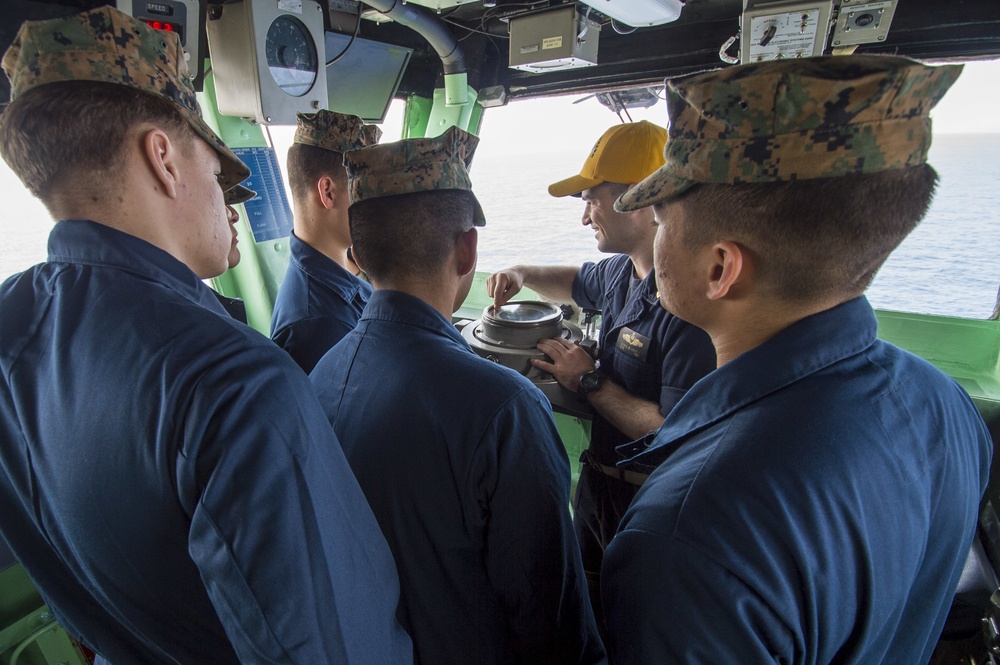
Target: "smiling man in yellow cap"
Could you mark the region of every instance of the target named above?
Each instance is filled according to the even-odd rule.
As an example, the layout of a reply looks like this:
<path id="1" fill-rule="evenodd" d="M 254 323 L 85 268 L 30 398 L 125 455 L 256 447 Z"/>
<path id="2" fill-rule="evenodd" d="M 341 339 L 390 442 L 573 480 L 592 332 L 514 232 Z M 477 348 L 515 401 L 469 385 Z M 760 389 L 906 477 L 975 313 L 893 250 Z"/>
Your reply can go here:
<path id="1" fill-rule="evenodd" d="M 928 663 L 940 633 L 971 545 L 993 445 L 974 404 L 959 384 L 920 358 L 876 338 L 878 322 L 863 292 L 889 254 L 925 215 L 938 177 L 926 161 L 931 139 L 929 112 L 959 75 L 961 66 L 933 67 L 898 56 L 846 56 L 754 63 L 667 81 L 666 96 L 671 125 L 664 166 L 617 201 L 618 210 L 654 209 L 658 223 L 654 257 L 662 306 L 708 331 L 718 352 L 719 367 L 685 394 L 655 435 L 623 448 L 630 468 L 653 471 L 628 510 L 605 556 L 601 590 L 611 631 L 609 643 L 616 665 L 659 663 Z"/>
<path id="2" fill-rule="evenodd" d="M 496 305 L 505 303 L 525 285 L 546 297 L 602 311 L 602 321 L 597 362 L 582 348 L 560 339 L 546 340 L 538 346 L 553 362 L 532 361 L 537 367 L 552 374 L 565 388 L 579 393 L 595 409 L 590 446 L 584 454 L 574 506 L 574 521 L 595 605 L 598 609 L 598 580 L 604 549 L 615 533 L 619 520 L 646 476 L 618 470 L 616 447 L 656 429 L 685 391 L 715 366 L 715 354 L 707 334 L 662 309 L 657 302 L 652 245 L 656 230 L 651 209 L 619 214 L 612 207 L 618 197 L 662 165 L 666 130 L 647 121 L 615 125 L 596 141 L 579 174 L 550 185 L 551 196 L 580 196 L 585 204 L 582 223 L 593 228 L 599 251 L 615 255 L 598 263 L 587 263 L 580 267 L 546 266 L 517 266 L 493 274 L 486 284 Z"/>
<path id="3" fill-rule="evenodd" d="M 395 621 L 399 587 L 390 551 L 305 376 L 280 348 L 225 313 L 203 280 L 226 271 L 234 244 L 223 197 L 250 173 L 203 121 L 178 40 L 110 7 L 68 17 L 24 24 L 2 61 L 12 85 L 12 101 L 0 118 L 0 154 L 57 220 L 49 238 L 49 260 L 4 282 L 0 293 L 0 532 L 63 627 L 99 654 L 99 663 L 410 663 L 411 642 Z"/>

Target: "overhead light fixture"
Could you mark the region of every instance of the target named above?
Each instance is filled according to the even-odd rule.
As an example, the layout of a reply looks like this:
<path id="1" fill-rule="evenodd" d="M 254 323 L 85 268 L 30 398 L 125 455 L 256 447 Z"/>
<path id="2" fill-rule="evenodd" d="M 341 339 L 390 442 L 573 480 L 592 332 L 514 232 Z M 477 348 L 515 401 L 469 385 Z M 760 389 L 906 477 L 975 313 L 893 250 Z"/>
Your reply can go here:
<path id="1" fill-rule="evenodd" d="M 579 0 L 584 4 L 623 24 L 634 27 L 645 27 L 659 25 L 674 21 L 679 18 L 684 4 L 683 0 Z"/>

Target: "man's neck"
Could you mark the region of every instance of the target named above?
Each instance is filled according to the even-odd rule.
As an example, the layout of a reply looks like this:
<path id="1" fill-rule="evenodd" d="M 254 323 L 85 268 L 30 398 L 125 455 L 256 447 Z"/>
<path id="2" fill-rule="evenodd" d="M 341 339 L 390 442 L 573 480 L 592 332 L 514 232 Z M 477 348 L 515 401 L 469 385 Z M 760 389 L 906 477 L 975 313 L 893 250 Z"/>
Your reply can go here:
<path id="1" fill-rule="evenodd" d="M 108 202 L 106 198 L 80 197 L 56 197 L 45 203 L 50 215 L 55 221 L 68 219 L 87 220 L 117 230 L 145 241 L 169 253 L 182 262 L 185 258 L 176 245 L 176 237 L 167 230 L 173 228 L 162 206 L 135 206 L 128 203 Z M 124 192 L 125 199 L 129 198 L 128 192 Z"/>
<path id="2" fill-rule="evenodd" d="M 446 320 L 450 320 L 454 310 L 455 300 L 458 293 L 457 284 L 445 280 L 419 279 L 399 279 L 386 281 L 373 280 L 373 285 L 376 290 L 390 290 L 402 292 L 422 300 L 443 316 Z"/>
<path id="3" fill-rule="evenodd" d="M 649 246 L 635 250 L 629 253 L 632 263 L 634 276 L 638 279 L 643 279 L 651 272 L 653 267 L 652 242 L 650 242 Z"/>
<path id="4" fill-rule="evenodd" d="M 715 347 L 718 368 L 746 352 L 763 344 L 782 331 L 805 318 L 830 309 L 854 297 L 837 296 L 817 301 L 791 305 L 784 303 L 748 304 L 738 309 L 732 309 L 723 317 L 718 317 L 717 321 L 704 327 L 710 336 Z"/>
<path id="5" fill-rule="evenodd" d="M 296 218 L 294 224 L 294 232 L 297 238 L 333 261 L 352 274 L 357 274 L 359 270 L 355 264 L 349 260 L 348 255 L 349 245 L 345 245 L 334 236 L 326 231 L 322 222 L 318 220 L 303 220 Z"/>

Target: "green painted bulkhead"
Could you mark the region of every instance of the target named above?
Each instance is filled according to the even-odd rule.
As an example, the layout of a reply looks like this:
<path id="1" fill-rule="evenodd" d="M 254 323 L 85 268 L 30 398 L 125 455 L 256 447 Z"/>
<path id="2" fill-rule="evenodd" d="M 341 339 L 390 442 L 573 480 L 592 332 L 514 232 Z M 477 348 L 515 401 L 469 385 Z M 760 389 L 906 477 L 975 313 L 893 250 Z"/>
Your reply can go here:
<path id="1" fill-rule="evenodd" d="M 80 646 L 70 638 L 55 620 L 51 612 L 43 602 L 23 567 L 19 565 L 14 565 L 0 571 L 0 663 L 7 665 L 86 665 L 90 661 Z"/>

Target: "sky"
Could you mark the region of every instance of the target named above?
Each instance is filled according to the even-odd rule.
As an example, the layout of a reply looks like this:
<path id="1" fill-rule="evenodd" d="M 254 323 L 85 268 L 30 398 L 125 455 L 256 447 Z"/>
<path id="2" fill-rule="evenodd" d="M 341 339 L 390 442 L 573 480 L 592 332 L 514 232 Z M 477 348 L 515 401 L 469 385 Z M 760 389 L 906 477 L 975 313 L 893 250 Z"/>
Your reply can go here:
<path id="1" fill-rule="evenodd" d="M 480 134 L 479 153 L 504 154 L 536 153 L 561 150 L 583 143 L 581 150 L 586 151 L 603 131 L 618 121 L 617 116 L 593 98 L 586 95 L 567 95 L 547 98 L 513 101 L 503 107 L 486 110 Z M 932 112 L 935 133 L 1000 133 L 1000 60 L 967 63 L 962 75 Z M 384 133 L 381 142 L 398 140 L 402 124 L 403 104 L 398 99 L 390 108 L 382 127 Z M 629 109 L 632 121 L 646 120 L 662 125 L 666 125 L 666 104 L 662 101 L 647 109 Z M 270 130 L 277 146 L 290 144 L 294 129 L 277 127 Z"/>
<path id="2" fill-rule="evenodd" d="M 583 95 L 511 102 L 504 108 L 487 111 L 481 133 L 483 143 L 479 149 L 504 152 L 517 152 L 529 149 L 539 152 L 580 142 L 581 132 L 589 137 L 598 128 L 596 135 L 584 142 L 589 144 L 618 118 L 592 98 L 574 104 Z M 1000 133 L 1000 60 L 966 63 L 963 73 L 932 113 L 935 133 Z M 634 121 L 646 120 L 666 125 L 666 107 L 663 101 L 648 109 L 629 110 Z M 494 137 L 504 137 L 493 145 Z"/>

